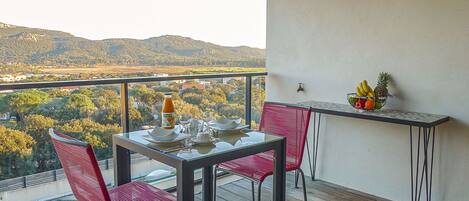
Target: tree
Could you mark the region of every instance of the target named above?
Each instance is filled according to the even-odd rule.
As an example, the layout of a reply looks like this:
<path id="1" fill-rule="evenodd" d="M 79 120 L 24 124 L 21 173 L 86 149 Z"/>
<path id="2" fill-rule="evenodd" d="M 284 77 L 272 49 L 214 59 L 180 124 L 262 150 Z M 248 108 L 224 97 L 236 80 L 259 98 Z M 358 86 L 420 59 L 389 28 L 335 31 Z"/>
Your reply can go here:
<path id="1" fill-rule="evenodd" d="M 75 117 L 74 119 L 82 118 L 86 118 L 90 116 L 97 109 L 92 100 L 88 96 L 81 94 L 73 94 L 65 100 L 65 109 L 66 109 Z"/>
<path id="2" fill-rule="evenodd" d="M 31 155 L 32 151 L 32 147 L 35 143 L 35 142 L 32 137 L 21 131 L 6 128 L 6 127 L 0 125 L 0 154 L 3 155 L 14 155 L 16 154 L 22 157 Z"/>
<path id="3" fill-rule="evenodd" d="M 34 114 L 38 114 L 43 116 L 48 117 L 62 121 L 67 121 L 75 118 L 70 115 L 70 111 L 65 110 L 65 99 L 63 98 L 55 98 L 50 101 L 46 103 L 42 104 L 35 108 L 32 112 Z"/>
<path id="4" fill-rule="evenodd" d="M 7 99 L 6 97 L 8 96 L 0 96 L 0 113 L 6 113 L 10 111 L 10 107 L 9 109 Z"/>
<path id="5" fill-rule="evenodd" d="M 120 97 L 117 93 L 116 91 L 109 89 L 98 89 L 95 93 L 94 103 L 98 109 L 103 110 L 112 108 L 112 109 L 121 107 L 120 106 Z"/>
<path id="6" fill-rule="evenodd" d="M 139 110 L 135 108 L 129 108 L 129 112 L 130 126 L 131 130 L 139 130 L 144 124 L 145 123 L 144 118 Z"/>
<path id="7" fill-rule="evenodd" d="M 116 91 L 109 89 L 100 89 L 96 91 L 96 97 L 94 100 L 95 105 L 98 109 L 94 117 L 97 122 L 105 124 L 118 124 L 120 120 L 121 107 L 120 102 L 120 98 L 117 93 Z"/>
<path id="8" fill-rule="evenodd" d="M 131 95 L 135 97 L 136 101 L 144 104 L 148 106 L 152 106 L 163 101 L 164 96 L 163 93 L 154 91 L 155 90 L 146 87 L 146 85 L 136 85 L 132 91 Z"/>
<path id="9" fill-rule="evenodd" d="M 175 110 L 176 116 L 176 117 L 187 116 L 197 119 L 199 119 L 203 118 L 203 114 L 199 107 L 196 107 L 198 106 L 179 100 L 175 100 L 177 101 L 174 101 L 176 112 Z"/>
<path id="10" fill-rule="evenodd" d="M 231 104 L 219 103 L 215 106 L 215 110 L 221 117 L 226 118 L 233 118 L 231 119 L 238 118 L 242 118 L 242 116 L 244 112 L 244 107 L 241 105 L 235 104 Z"/>
<path id="11" fill-rule="evenodd" d="M 54 150 L 52 142 L 48 134 L 48 128 L 54 128 L 56 123 L 54 119 L 40 115 L 29 115 L 24 118 L 24 121 L 22 121 L 18 124 L 18 128 L 23 131 L 30 135 L 36 142 L 35 146 L 33 148 L 32 160 L 36 163 L 35 169 L 39 172 L 45 171 L 56 168 L 58 166 L 57 162 L 57 158 Z"/>
<path id="12" fill-rule="evenodd" d="M 47 93 L 37 90 L 26 90 L 11 94 L 6 97 L 6 101 L 10 110 L 10 112 L 17 114 L 17 120 L 19 121 L 28 113 L 37 106 L 46 102 L 49 100 L 49 96 Z"/>
<path id="13" fill-rule="evenodd" d="M 141 106 L 129 108 L 130 129 L 131 131 L 140 130 L 141 130 L 142 126 L 147 125 L 159 125 L 159 121 L 155 120 L 154 115 L 151 108 L 149 106 L 143 105 L 139 105 Z"/>
<path id="14" fill-rule="evenodd" d="M 94 97 L 93 96 L 93 91 L 89 88 L 79 88 L 79 89 L 72 92 L 72 94 L 81 94 L 86 96 L 90 98 Z"/>
<path id="15" fill-rule="evenodd" d="M 18 176 L 22 175 L 31 171 L 21 166 L 25 162 L 24 158 L 31 155 L 32 151 L 32 147 L 35 143 L 32 137 L 23 132 L 17 130 L 9 129 L 3 126 L 0 126 L 0 180 Z"/>
<path id="16" fill-rule="evenodd" d="M 185 93 L 183 96 L 183 100 L 188 103 L 195 105 L 199 105 L 202 101 L 203 97 L 201 95 L 194 93 Z"/>
<path id="17" fill-rule="evenodd" d="M 154 90 L 158 92 L 165 93 L 170 93 L 177 92 L 179 87 L 177 86 L 172 85 L 168 86 L 162 86 L 154 87 Z"/>
<path id="18" fill-rule="evenodd" d="M 265 92 L 265 90 L 259 86 L 256 86 L 252 88 L 252 120 L 256 122 L 258 124 L 260 121 L 262 110 L 264 108 L 262 108 L 266 97 Z"/>
<path id="19" fill-rule="evenodd" d="M 112 143 L 112 134 L 122 133 L 122 128 L 115 124 L 109 124 L 105 125 L 95 122 L 92 119 L 86 118 L 84 119 L 75 120 L 65 124 L 59 128 L 60 131 L 73 137 L 78 139 L 83 140 L 91 144 L 95 149 L 96 154 L 99 159 L 102 159 L 112 157 L 112 149 L 111 151 Z"/>
<path id="20" fill-rule="evenodd" d="M 225 93 L 222 89 L 218 88 L 212 88 L 212 87 L 203 92 L 205 93 L 202 95 L 207 99 L 212 102 L 219 103 L 227 103 L 227 98 Z"/>
<path id="21" fill-rule="evenodd" d="M 56 88 L 54 88 L 47 91 L 47 92 L 50 96 L 55 98 L 58 97 L 66 97 L 70 95 L 70 92 L 64 89 Z"/>

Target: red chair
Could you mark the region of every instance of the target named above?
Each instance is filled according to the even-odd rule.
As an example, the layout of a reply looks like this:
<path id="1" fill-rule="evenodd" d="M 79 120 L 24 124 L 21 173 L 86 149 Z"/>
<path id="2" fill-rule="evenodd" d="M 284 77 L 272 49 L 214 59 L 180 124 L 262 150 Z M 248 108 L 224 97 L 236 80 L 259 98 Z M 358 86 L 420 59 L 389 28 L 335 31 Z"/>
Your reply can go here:
<path id="1" fill-rule="evenodd" d="M 50 135 L 59 158 L 72 190 L 75 196 L 78 201 L 144 201 L 148 200 L 161 201 L 171 201 L 176 200 L 175 196 L 169 193 L 149 185 L 142 182 L 133 182 L 107 190 L 105 183 L 100 170 L 94 153 L 91 145 L 57 132 L 50 128 L 49 135 Z"/>
<path id="2" fill-rule="evenodd" d="M 264 105 L 259 130 L 268 133 L 286 137 L 287 142 L 286 149 L 286 171 L 296 171 L 301 173 L 302 177 L 304 196 L 304 200 L 307 200 L 306 192 L 305 177 L 303 172 L 300 167 L 301 166 L 311 113 L 311 109 L 279 103 L 265 102 Z M 267 152 L 230 161 L 220 164 L 215 168 L 225 171 L 244 177 L 252 181 L 252 195 L 253 201 L 255 201 L 254 188 L 254 184 L 255 182 L 259 183 L 258 190 L 258 200 L 261 201 L 261 195 L 262 183 L 267 176 L 273 175 L 274 166 L 273 161 L 273 152 Z"/>

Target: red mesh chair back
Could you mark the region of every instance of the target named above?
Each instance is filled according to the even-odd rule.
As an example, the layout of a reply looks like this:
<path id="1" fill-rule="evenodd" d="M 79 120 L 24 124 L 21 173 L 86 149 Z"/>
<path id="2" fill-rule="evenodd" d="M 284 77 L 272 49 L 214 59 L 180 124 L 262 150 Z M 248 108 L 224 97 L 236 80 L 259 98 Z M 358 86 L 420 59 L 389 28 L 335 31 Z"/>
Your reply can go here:
<path id="1" fill-rule="evenodd" d="M 279 103 L 265 102 L 263 108 L 259 129 L 261 131 L 268 133 L 286 137 L 287 144 L 286 147 L 286 160 L 287 164 L 291 164 L 298 168 L 301 165 L 309 124 L 311 113 L 311 109 Z"/>
<path id="2" fill-rule="evenodd" d="M 56 151 L 75 197 L 80 201 L 110 201 L 109 193 L 108 192 L 91 145 L 62 134 L 50 129 L 49 134 L 53 142 Z"/>

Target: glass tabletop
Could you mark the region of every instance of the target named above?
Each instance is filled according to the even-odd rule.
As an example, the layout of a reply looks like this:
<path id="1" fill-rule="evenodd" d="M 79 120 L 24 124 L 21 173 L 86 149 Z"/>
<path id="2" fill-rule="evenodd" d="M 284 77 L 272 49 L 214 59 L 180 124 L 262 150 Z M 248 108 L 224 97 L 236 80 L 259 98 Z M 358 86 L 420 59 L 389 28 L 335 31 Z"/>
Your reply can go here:
<path id="1" fill-rule="evenodd" d="M 204 144 L 194 144 L 189 147 L 184 145 L 184 140 L 172 143 L 157 144 L 145 139 L 149 137 L 148 133 L 151 129 L 149 130 L 142 130 L 128 133 L 127 138 L 151 148 L 162 151 L 166 154 L 170 154 L 188 160 L 200 158 L 224 152 L 239 149 L 248 146 L 258 145 L 271 142 L 282 139 L 282 137 L 261 132 L 258 131 L 246 130 L 235 131 L 223 133 L 219 133 L 212 143 Z"/>

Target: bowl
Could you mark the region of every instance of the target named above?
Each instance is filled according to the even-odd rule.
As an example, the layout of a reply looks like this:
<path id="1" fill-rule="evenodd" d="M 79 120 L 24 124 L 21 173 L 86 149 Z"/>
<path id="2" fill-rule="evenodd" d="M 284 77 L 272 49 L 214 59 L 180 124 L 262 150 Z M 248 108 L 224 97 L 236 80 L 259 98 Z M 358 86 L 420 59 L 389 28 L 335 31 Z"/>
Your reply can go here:
<path id="1" fill-rule="evenodd" d="M 237 128 L 241 123 L 241 119 L 220 119 L 218 120 L 214 120 L 209 122 L 209 126 L 214 127 L 218 129 L 224 130 L 228 130 Z"/>
<path id="2" fill-rule="evenodd" d="M 174 140 L 176 138 L 177 138 L 181 131 L 181 127 L 179 126 L 175 126 L 175 128 L 171 129 L 167 129 L 159 127 L 155 127 L 152 132 L 148 131 L 148 134 L 154 139 L 158 141 L 167 142 Z"/>
<path id="3" fill-rule="evenodd" d="M 359 96 L 355 93 L 350 93 L 348 94 L 347 95 L 347 99 L 350 105 L 356 109 L 360 110 L 371 111 L 380 110 L 386 103 L 387 97 L 371 97 Z M 369 107 L 369 105 L 367 105 L 367 101 L 372 103 L 373 107 Z"/>

